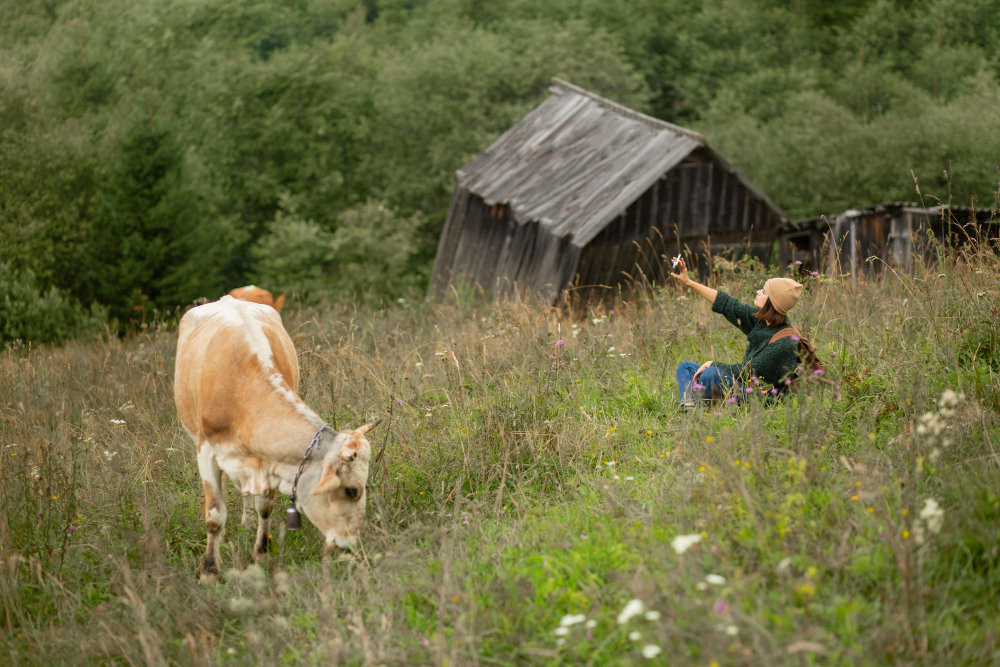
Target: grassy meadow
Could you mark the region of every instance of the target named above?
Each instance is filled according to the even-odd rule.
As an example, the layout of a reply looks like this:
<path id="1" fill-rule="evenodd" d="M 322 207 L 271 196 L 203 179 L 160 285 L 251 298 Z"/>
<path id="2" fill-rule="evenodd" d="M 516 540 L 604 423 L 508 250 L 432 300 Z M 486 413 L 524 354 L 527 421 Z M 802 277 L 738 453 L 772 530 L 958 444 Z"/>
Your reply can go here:
<path id="1" fill-rule="evenodd" d="M 0 664 L 576 665 L 581 664 L 763 665 L 994 664 L 1000 661 L 1000 334 L 997 309 L 1000 262 L 990 253 L 942 256 L 936 265 L 909 276 L 857 283 L 811 276 L 792 320 L 810 333 L 836 387 L 816 381 L 779 406 L 721 404 L 688 415 L 678 412 L 674 371 L 680 360 L 739 360 L 746 344 L 741 334 L 690 292 L 652 287 L 601 306 L 552 308 L 523 301 L 491 305 L 458 291 L 444 304 L 411 299 L 367 311 L 341 306 L 286 310 L 283 318 L 299 349 L 302 397 L 334 426 L 352 427 L 381 414 L 388 418 L 370 437 L 374 448 L 365 533 L 357 552 L 324 563 L 314 527 L 288 534 L 278 518 L 271 553 L 259 567 L 251 559 L 254 534 L 240 526 L 242 498 L 230 489 L 222 584 L 205 586 L 197 581 L 205 536 L 194 447 L 179 426 L 171 397 L 175 326 L 156 324 L 127 337 L 46 347 L 10 345 L 0 358 Z M 724 290 L 747 300 L 768 273 L 753 269 L 711 277 Z M 700 536 L 686 551 L 676 537 Z M 617 620 L 633 599 L 634 618 Z"/>

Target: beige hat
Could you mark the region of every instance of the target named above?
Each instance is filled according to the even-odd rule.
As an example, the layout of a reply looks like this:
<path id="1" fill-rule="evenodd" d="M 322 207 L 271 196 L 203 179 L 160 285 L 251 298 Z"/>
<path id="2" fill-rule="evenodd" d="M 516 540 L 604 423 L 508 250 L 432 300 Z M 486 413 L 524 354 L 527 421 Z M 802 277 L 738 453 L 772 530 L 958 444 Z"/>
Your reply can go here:
<path id="1" fill-rule="evenodd" d="M 792 309 L 802 294 L 803 285 L 789 278 L 773 278 L 766 281 L 763 288 L 772 305 L 777 312 L 781 314 L 785 314 Z"/>

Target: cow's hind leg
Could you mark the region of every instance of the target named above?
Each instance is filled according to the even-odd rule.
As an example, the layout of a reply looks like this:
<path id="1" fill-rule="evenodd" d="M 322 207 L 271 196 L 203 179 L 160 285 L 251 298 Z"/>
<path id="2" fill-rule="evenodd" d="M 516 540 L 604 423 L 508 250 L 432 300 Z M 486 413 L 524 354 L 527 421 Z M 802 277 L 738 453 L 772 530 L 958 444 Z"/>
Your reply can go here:
<path id="1" fill-rule="evenodd" d="M 224 537 L 227 513 L 221 471 L 211 447 L 203 441 L 199 446 L 198 464 L 203 486 L 205 506 L 205 518 L 207 533 L 207 551 L 202 567 L 202 578 L 206 581 L 213 582 L 218 580 L 220 569 L 220 544 Z"/>
<path id="2" fill-rule="evenodd" d="M 258 561 L 266 555 L 270 541 L 269 522 L 275 496 L 275 491 L 271 490 L 259 495 L 254 498 L 258 519 L 258 529 L 254 552 L 255 557 Z"/>
<path id="3" fill-rule="evenodd" d="M 243 497 L 243 506 L 241 520 L 242 527 L 248 530 L 252 529 L 254 521 L 254 506 L 255 502 L 252 496 L 246 493 Z"/>

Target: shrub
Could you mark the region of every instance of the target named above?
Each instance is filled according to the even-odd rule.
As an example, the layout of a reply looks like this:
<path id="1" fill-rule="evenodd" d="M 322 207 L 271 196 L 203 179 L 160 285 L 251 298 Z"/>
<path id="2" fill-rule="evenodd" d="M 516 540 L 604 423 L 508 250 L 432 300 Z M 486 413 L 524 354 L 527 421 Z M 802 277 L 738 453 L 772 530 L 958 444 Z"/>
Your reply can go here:
<path id="1" fill-rule="evenodd" d="M 313 221 L 303 220 L 293 212 L 278 213 L 269 233 L 255 245 L 252 252 L 257 264 L 253 279 L 270 289 L 287 290 L 308 301 L 315 300 L 321 296 L 348 293 L 355 295 L 390 296 L 404 292 L 416 282 L 410 261 L 416 247 L 415 234 L 421 221 L 419 216 L 402 218 L 380 201 L 370 201 L 341 214 L 336 232 L 329 232 Z"/>
<path id="2" fill-rule="evenodd" d="M 79 303 L 54 286 L 43 292 L 37 283 L 34 273 L 29 270 L 15 270 L 9 262 L 0 263 L 0 343 L 18 340 L 35 343 L 57 343 L 77 334 L 96 330 L 106 318 L 105 313 L 96 307 L 87 312 Z"/>

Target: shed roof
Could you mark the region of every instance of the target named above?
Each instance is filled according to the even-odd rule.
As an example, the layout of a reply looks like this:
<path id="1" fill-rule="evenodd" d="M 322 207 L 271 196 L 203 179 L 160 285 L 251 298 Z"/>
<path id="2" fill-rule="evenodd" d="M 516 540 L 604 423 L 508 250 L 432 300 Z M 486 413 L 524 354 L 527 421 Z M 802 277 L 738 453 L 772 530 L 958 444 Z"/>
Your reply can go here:
<path id="1" fill-rule="evenodd" d="M 703 148 L 781 218 L 788 218 L 763 192 L 712 148 L 703 135 L 632 110 L 554 77 L 550 90 L 552 95 L 457 172 L 459 185 L 482 198 L 488 205 L 509 204 L 512 216 L 520 224 L 537 221 L 556 237 L 568 237 L 578 248 L 587 245 L 601 230 L 662 177 L 696 149 Z"/>

